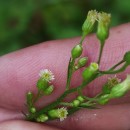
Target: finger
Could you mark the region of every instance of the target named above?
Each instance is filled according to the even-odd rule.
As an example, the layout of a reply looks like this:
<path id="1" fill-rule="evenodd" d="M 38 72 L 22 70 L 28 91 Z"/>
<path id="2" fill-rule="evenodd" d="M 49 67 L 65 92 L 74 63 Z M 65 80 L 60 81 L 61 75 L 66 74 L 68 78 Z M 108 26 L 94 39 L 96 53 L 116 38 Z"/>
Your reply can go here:
<path id="1" fill-rule="evenodd" d="M 82 130 L 129 130 L 130 128 L 130 122 L 129 124 L 130 116 L 130 104 L 123 104 L 121 105 L 115 105 L 111 106 L 111 105 L 103 107 L 104 108 L 99 109 L 89 110 L 83 109 L 79 111 L 68 117 L 65 121 L 61 122 L 60 122 L 57 120 L 53 122 L 48 123 L 55 126 L 56 126 L 60 128 L 64 128 L 66 130 L 75 130 L 73 129 Z"/>
<path id="2" fill-rule="evenodd" d="M 1 88 L 0 95 L 0 102 L 2 107 L 10 108 L 15 109 L 23 109 L 25 101 L 25 93 L 30 90 L 35 91 L 36 82 L 38 78 L 38 74 L 40 69 L 47 68 L 51 70 L 55 75 L 55 81 L 54 83 L 55 89 L 54 93 L 50 96 L 45 97 L 44 104 L 46 104 L 56 99 L 63 92 L 65 88 L 67 68 L 68 63 L 70 56 L 70 52 L 73 46 L 79 42 L 79 38 L 73 38 L 75 39 L 60 40 L 56 41 L 52 41 L 27 48 L 10 54 L 4 56 L 0 58 L 0 73 L 1 71 L 0 80 L 0 84 Z M 107 41 L 104 50 L 104 54 L 101 61 L 101 67 L 102 69 L 106 69 L 113 64 L 121 60 L 123 55 L 126 51 L 130 50 L 130 46 L 129 41 L 130 43 L 129 31 L 130 27 L 129 24 L 127 24 L 112 29 L 110 33 L 110 37 Z M 99 43 L 98 42 L 95 35 L 91 35 L 85 39 L 84 45 L 85 47 L 83 56 L 84 55 L 89 57 L 89 61 L 96 61 L 98 54 Z M 104 82 L 104 78 L 100 78 L 90 85 L 87 90 L 89 94 L 93 95 L 95 93 L 100 90 L 102 85 L 105 81 Z M 81 80 L 80 71 L 78 71 L 75 75 L 74 73 L 74 78 L 72 83 L 72 87 L 77 85 L 80 84 Z M 127 69 L 127 74 L 129 71 L 129 69 Z"/>
<path id="3" fill-rule="evenodd" d="M 25 121 L 21 121 L 16 120 L 12 121 L 8 121 L 1 123 L 0 124 L 0 129 L 3 130 L 24 130 L 22 129 L 27 130 L 60 130 L 62 129 L 53 128 L 55 127 L 50 127 L 46 125 L 35 123 Z"/>
<path id="4" fill-rule="evenodd" d="M 69 60 L 71 47 L 72 48 L 80 38 L 76 38 L 76 39 L 56 41 L 53 41 L 46 44 L 42 44 L 35 46 L 1 57 L 0 62 L 1 75 L 0 80 L 1 88 L 0 95 L 2 95 L 0 99 L 1 103 L 1 106 L 8 108 L 17 109 L 23 109 L 24 99 L 26 91 L 31 90 L 35 91 L 36 80 L 38 79 L 38 75 L 39 70 L 43 68 L 47 68 L 53 71 L 56 77 L 55 83 L 55 92 L 49 97 L 44 97 L 44 102 L 40 105 L 44 105 L 54 100 L 63 92 L 65 88 L 65 84 L 67 65 Z M 129 24 L 127 24 L 111 30 L 110 38 L 107 41 L 106 45 L 104 49 L 104 55 L 101 62 L 101 69 L 106 69 L 113 64 L 122 59 L 122 55 L 128 50 L 130 49 L 129 43 L 130 39 L 128 35 L 129 33 Z M 99 45 L 94 34 L 86 38 L 87 45 L 85 45 L 84 55 L 89 57 L 89 61 L 96 61 L 98 54 L 98 49 Z M 105 82 L 104 78 L 100 78 L 93 83 L 89 85 L 87 90 L 89 95 L 92 95 L 96 93 L 101 89 L 101 85 Z M 77 72 L 73 80 L 72 87 L 78 85 L 81 81 L 80 74 L 82 73 Z M 86 125 L 87 121 L 83 121 L 85 123 L 73 121 L 70 125 L 75 124 L 73 128 L 78 127 L 84 130 Z M 102 111 L 105 113 L 103 118 L 104 122 L 110 122 L 107 117 L 107 110 L 114 111 L 114 116 L 118 118 L 118 113 L 116 113 L 116 110 L 108 108 L 109 109 Z M 84 115 L 84 120 L 86 120 L 88 116 L 90 111 L 86 114 L 82 113 L 77 114 L 77 117 L 80 117 Z M 118 128 L 117 126 L 121 120 L 116 121 L 116 127 L 113 128 Z M 94 130 L 95 127 L 88 125 L 87 127 Z M 120 111 L 124 108 L 117 106 L 118 111 Z M 98 122 L 96 126 L 101 125 L 100 127 L 103 127 L 101 123 L 102 122 Z M 128 68 L 125 73 L 122 73 L 122 77 L 127 72 L 128 74 L 129 70 Z M 66 125 L 63 124 L 63 127 L 67 128 L 67 119 L 66 121 Z M 116 118 L 112 118 L 112 122 L 114 122 Z M 109 123 L 104 127 L 108 128 Z M 126 117 L 129 118 L 129 115 Z M 74 119 L 76 118 L 71 118 Z"/>

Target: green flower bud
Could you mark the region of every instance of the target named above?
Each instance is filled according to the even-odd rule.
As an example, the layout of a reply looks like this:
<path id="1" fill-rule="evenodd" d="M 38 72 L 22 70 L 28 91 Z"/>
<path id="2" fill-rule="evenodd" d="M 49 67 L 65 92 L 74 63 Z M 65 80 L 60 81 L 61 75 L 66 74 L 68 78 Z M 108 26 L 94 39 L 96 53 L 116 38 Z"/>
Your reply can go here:
<path id="1" fill-rule="evenodd" d="M 109 99 L 109 94 L 107 94 L 100 96 L 100 98 L 98 99 L 98 103 L 102 105 L 103 105 L 107 104 L 110 98 Z"/>
<path id="2" fill-rule="evenodd" d="M 127 78 L 122 82 L 118 84 L 111 89 L 110 98 L 118 98 L 124 96 L 130 89 L 130 75 L 127 75 Z"/>
<path id="3" fill-rule="evenodd" d="M 83 71 L 82 76 L 84 80 L 84 81 L 88 81 L 90 79 L 94 76 L 95 76 L 96 73 L 99 67 L 97 63 L 91 63 L 89 67 L 88 67 Z"/>
<path id="4" fill-rule="evenodd" d="M 37 108 L 34 107 L 30 108 L 30 112 L 33 113 L 37 112 L 36 111 L 36 109 Z"/>
<path id="5" fill-rule="evenodd" d="M 68 113 L 67 108 L 63 107 L 62 108 L 54 109 L 49 111 L 48 114 L 50 117 L 54 119 L 55 118 L 59 118 L 60 120 L 61 121 L 62 121 L 67 118 Z"/>
<path id="6" fill-rule="evenodd" d="M 52 85 L 49 86 L 49 87 L 44 90 L 44 94 L 46 95 L 50 95 L 53 91 L 54 90 L 54 86 Z"/>
<path id="7" fill-rule="evenodd" d="M 71 52 L 72 58 L 75 58 L 73 59 L 80 57 L 82 53 L 83 49 L 81 45 L 79 44 L 77 45 L 73 48 Z"/>
<path id="8" fill-rule="evenodd" d="M 129 65 L 130 65 L 130 51 L 129 51 L 125 53 L 124 57 L 124 61 Z"/>
<path id="9" fill-rule="evenodd" d="M 88 58 L 87 57 L 83 57 L 78 60 L 78 64 L 79 68 L 82 67 L 84 67 L 86 64 L 88 60 Z"/>
<path id="10" fill-rule="evenodd" d="M 48 82 L 47 81 L 42 79 L 41 77 L 37 82 L 37 88 L 40 90 L 44 91 L 48 86 Z"/>
<path id="11" fill-rule="evenodd" d="M 98 14 L 96 10 L 92 10 L 90 11 L 89 11 L 86 19 L 85 22 L 84 22 L 82 27 L 83 35 L 87 35 L 88 34 L 93 30 L 95 22 L 97 19 L 97 14 Z"/>
<path id="12" fill-rule="evenodd" d="M 39 117 L 37 117 L 36 121 L 39 122 L 44 122 L 48 120 L 48 116 L 44 114 L 40 115 Z"/>
<path id="13" fill-rule="evenodd" d="M 33 93 L 29 91 L 26 95 L 27 103 L 29 106 L 32 106 L 33 94 Z"/>
<path id="14" fill-rule="evenodd" d="M 84 102 L 85 99 L 81 96 L 78 96 L 77 99 L 78 101 L 79 99 L 80 103 Z"/>
<path id="15" fill-rule="evenodd" d="M 58 118 L 59 117 L 58 113 L 58 109 L 55 109 L 48 111 L 48 115 L 52 118 Z"/>
<path id="16" fill-rule="evenodd" d="M 80 101 L 78 100 L 74 100 L 72 103 L 74 107 L 78 107 L 80 105 Z"/>
<path id="17" fill-rule="evenodd" d="M 33 93 L 29 91 L 26 96 L 27 96 L 27 98 L 30 102 L 33 98 Z"/>
<path id="18" fill-rule="evenodd" d="M 104 42 L 108 37 L 109 35 L 109 28 L 111 15 L 104 12 L 100 13 L 98 13 L 98 23 L 97 32 L 97 36 L 99 40 Z"/>

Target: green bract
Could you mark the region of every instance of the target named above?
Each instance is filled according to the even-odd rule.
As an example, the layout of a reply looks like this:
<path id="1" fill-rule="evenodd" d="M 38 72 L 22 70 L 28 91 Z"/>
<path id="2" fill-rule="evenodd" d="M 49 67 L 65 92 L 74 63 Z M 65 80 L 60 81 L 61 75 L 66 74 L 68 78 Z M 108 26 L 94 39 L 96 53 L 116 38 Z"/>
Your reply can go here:
<path id="1" fill-rule="evenodd" d="M 98 103 L 102 105 L 107 104 L 109 100 L 110 99 L 109 94 L 107 94 L 100 96 L 100 98 L 98 99 Z"/>
<path id="2" fill-rule="evenodd" d="M 88 58 L 84 57 L 83 57 L 79 59 L 78 62 L 78 66 L 80 67 L 84 67 L 86 64 L 88 60 Z"/>
<path id="3" fill-rule="evenodd" d="M 126 91 L 127 93 L 129 89 L 130 91 L 130 75 L 127 75 L 127 78 L 122 82 L 113 87 L 110 93 L 110 98 L 118 98 L 124 96 L 126 93 Z"/>
<path id="4" fill-rule="evenodd" d="M 44 81 L 41 77 L 41 79 L 39 79 L 37 83 L 37 87 L 39 90 L 43 90 L 43 91 L 48 87 L 48 83 L 45 79 Z"/>
<path id="5" fill-rule="evenodd" d="M 54 86 L 52 85 L 50 86 L 44 90 L 44 94 L 46 95 L 50 95 L 53 91 L 54 90 Z"/>

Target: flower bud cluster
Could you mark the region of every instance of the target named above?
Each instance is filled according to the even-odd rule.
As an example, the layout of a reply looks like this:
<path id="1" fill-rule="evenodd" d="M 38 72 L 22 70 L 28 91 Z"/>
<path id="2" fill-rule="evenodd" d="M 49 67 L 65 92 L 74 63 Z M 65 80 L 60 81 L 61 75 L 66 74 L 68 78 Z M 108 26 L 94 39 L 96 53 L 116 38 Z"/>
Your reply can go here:
<path id="1" fill-rule="evenodd" d="M 85 99 L 81 96 L 79 96 L 72 102 L 73 106 L 73 107 L 77 107 L 83 102 L 84 102 Z"/>
<path id="2" fill-rule="evenodd" d="M 55 79 L 53 74 L 50 70 L 46 69 L 45 70 L 41 70 L 39 74 L 40 78 L 37 83 L 37 86 L 38 90 L 44 91 L 42 92 L 46 95 L 49 95 L 53 92 L 54 88 L 54 86 L 53 85 L 49 85 L 51 82 L 52 81 Z"/>
<path id="3" fill-rule="evenodd" d="M 101 92 L 94 97 L 92 98 L 86 96 L 81 93 L 84 88 L 92 81 L 101 76 L 105 74 L 116 74 L 116 73 L 124 71 L 129 64 L 130 66 L 130 51 L 127 52 L 124 56 L 123 60 L 118 63 L 108 70 L 107 71 L 103 71 L 99 70 L 100 61 L 101 61 L 102 52 L 106 38 L 107 39 L 109 35 L 109 27 L 110 23 L 111 15 L 104 12 L 97 12 L 96 10 L 92 10 L 90 11 L 89 11 L 86 19 L 84 23 L 83 22 L 82 31 L 83 33 L 80 42 L 72 48 L 71 52 L 71 56 L 68 67 L 66 84 L 66 88 L 64 93 L 53 102 L 49 104 L 45 107 L 39 110 L 38 109 L 37 110 L 35 105 L 36 101 L 43 96 L 50 95 L 54 91 L 54 87 L 52 83 L 52 82 L 55 78 L 53 74 L 50 70 L 46 69 L 40 71 L 39 76 L 40 76 L 37 82 L 37 87 L 38 91 L 36 95 L 35 96 L 32 92 L 28 92 L 26 96 L 27 101 L 28 113 L 26 116 L 28 120 L 40 122 L 44 122 L 53 119 L 60 119 L 60 121 L 62 121 L 67 118 L 67 116 L 71 114 L 75 111 L 81 108 L 95 108 L 95 105 L 99 104 L 103 105 L 108 103 L 110 99 L 117 98 L 119 98 L 125 95 L 130 89 L 130 75 L 127 75 L 127 77 L 124 81 L 120 82 L 122 81 L 116 77 L 117 76 L 108 79 L 108 80 L 104 85 Z M 93 29 L 96 22 L 97 22 L 97 37 L 100 41 L 100 51 L 98 60 L 95 62 L 90 63 L 83 71 L 81 74 L 83 79 L 81 84 L 78 86 L 74 88 L 70 88 L 72 84 L 71 82 L 73 73 L 77 70 L 81 68 L 86 66 L 88 59 L 87 57 L 82 57 L 83 49 L 82 43 L 86 35 L 90 33 Z M 75 92 L 80 93 L 80 95 L 76 97 L 76 98 L 69 102 L 64 102 L 64 99 L 70 94 Z M 124 63 L 125 61 L 125 63 L 122 68 L 116 69 L 120 64 Z"/>
<path id="4" fill-rule="evenodd" d="M 119 98 L 125 95 L 130 89 L 130 75 L 127 75 L 127 78 L 122 82 L 117 84 L 110 89 L 109 93 L 104 93 L 99 97 L 98 102 L 98 103 L 103 105 L 107 103 L 110 99 L 117 98 Z"/>

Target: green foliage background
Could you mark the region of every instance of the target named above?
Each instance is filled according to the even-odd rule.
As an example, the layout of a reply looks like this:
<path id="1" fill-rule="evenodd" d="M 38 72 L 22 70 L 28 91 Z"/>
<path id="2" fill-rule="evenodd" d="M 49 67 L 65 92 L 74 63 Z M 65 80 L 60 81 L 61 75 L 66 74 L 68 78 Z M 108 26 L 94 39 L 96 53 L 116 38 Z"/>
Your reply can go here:
<path id="1" fill-rule="evenodd" d="M 112 14 L 112 26 L 119 25 L 117 24 L 125 23 L 130 21 L 130 0 L 75 0 L 0 0 L 0 55 L 2 55 L 19 49 L 28 46 L 41 42 L 54 39 L 68 38 L 78 36 L 81 34 L 81 26 L 83 22 L 86 17 L 87 12 L 91 9 L 95 9 L 99 11 L 106 11 Z"/>

